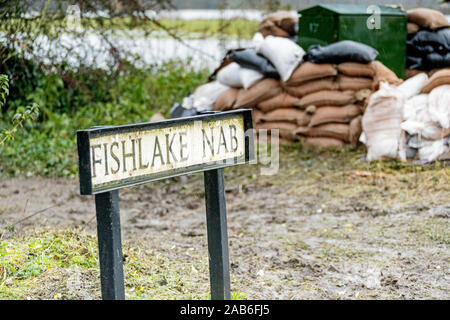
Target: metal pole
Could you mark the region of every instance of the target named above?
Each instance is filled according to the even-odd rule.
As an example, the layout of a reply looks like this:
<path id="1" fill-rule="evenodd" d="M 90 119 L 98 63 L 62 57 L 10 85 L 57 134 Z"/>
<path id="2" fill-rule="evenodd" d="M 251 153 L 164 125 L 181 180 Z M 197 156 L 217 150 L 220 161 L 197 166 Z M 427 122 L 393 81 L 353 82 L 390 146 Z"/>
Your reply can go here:
<path id="1" fill-rule="evenodd" d="M 118 197 L 118 190 L 102 193 L 95 195 L 99 254 L 102 300 L 125 300 L 122 247 L 121 240 L 120 215 Z"/>
<path id="2" fill-rule="evenodd" d="M 205 196 L 206 207 L 207 229 L 210 273 L 211 295 L 211 300 L 230 300 L 230 278 L 229 263 L 228 242 L 225 199 L 224 188 L 224 173 L 223 169 L 215 169 L 204 172 Z"/>

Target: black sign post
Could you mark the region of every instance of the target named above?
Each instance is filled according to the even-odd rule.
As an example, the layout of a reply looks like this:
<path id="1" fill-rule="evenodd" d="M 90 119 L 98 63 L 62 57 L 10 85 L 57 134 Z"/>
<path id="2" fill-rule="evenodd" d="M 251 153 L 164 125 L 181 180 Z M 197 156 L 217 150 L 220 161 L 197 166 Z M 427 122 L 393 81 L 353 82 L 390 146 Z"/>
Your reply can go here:
<path id="1" fill-rule="evenodd" d="M 106 300 L 120 300 L 125 298 L 118 189 L 176 176 L 197 172 L 204 172 L 205 195 L 211 293 L 212 300 L 230 300 L 230 279 L 226 211 L 223 168 L 251 162 L 254 158 L 254 142 L 251 110 L 237 110 L 155 122 L 121 126 L 95 127 L 77 132 L 79 163 L 80 191 L 82 195 L 94 194 L 96 207 L 100 270 L 102 298 Z"/>

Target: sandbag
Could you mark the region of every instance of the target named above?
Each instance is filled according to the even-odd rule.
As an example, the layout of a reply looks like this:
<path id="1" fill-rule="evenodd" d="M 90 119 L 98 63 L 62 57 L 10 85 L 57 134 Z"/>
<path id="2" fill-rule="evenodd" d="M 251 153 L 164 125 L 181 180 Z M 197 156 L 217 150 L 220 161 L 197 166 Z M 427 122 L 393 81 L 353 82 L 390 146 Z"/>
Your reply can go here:
<path id="1" fill-rule="evenodd" d="M 413 45 L 420 47 L 425 47 L 423 46 L 431 45 L 434 49 L 434 51 L 441 53 L 445 53 L 445 50 L 450 50 L 450 28 L 444 28 L 436 31 L 420 30 L 411 40 Z"/>
<path id="2" fill-rule="evenodd" d="M 215 101 L 214 105 L 213 110 L 218 111 L 224 111 L 232 109 L 235 102 L 237 98 L 237 95 L 239 91 L 237 88 L 230 88 L 219 96 L 217 100 Z"/>
<path id="3" fill-rule="evenodd" d="M 287 139 L 293 141 L 297 140 L 298 138 L 296 135 L 296 131 L 297 125 L 293 123 L 287 122 L 283 122 L 279 121 L 277 122 L 262 122 L 258 124 L 256 124 L 255 129 L 259 130 L 261 129 L 265 129 L 271 132 L 271 130 L 275 129 L 279 130 L 279 137 Z"/>
<path id="4" fill-rule="evenodd" d="M 329 148 L 334 147 L 339 149 L 344 147 L 346 143 L 341 140 L 332 138 L 322 137 L 308 137 L 304 140 L 303 144 L 306 146 Z"/>
<path id="5" fill-rule="evenodd" d="M 347 105 L 345 106 L 326 106 L 318 107 L 310 119 L 309 126 L 315 126 L 327 123 L 350 123 L 351 120 L 361 114 L 361 110 L 359 106 L 355 105 Z"/>
<path id="6" fill-rule="evenodd" d="M 252 48 L 247 48 L 249 49 L 234 51 L 228 55 L 231 60 L 237 63 L 242 67 L 252 69 L 260 72 L 266 77 L 275 78 L 275 79 L 279 78 L 279 74 L 271 62 L 265 57 L 257 53 L 256 49 Z M 261 43 L 264 41 L 262 39 Z"/>
<path id="7" fill-rule="evenodd" d="M 375 75 L 372 88 L 373 91 L 377 90 L 380 86 L 380 82 L 385 81 L 383 82 L 388 82 L 389 84 L 397 86 L 403 82 L 403 80 L 398 78 L 396 74 L 382 63 L 379 61 L 372 61 L 371 64 L 374 70 Z"/>
<path id="8" fill-rule="evenodd" d="M 178 118 L 189 117 L 197 115 L 199 113 L 193 108 L 187 109 L 183 107 L 182 106 L 180 103 L 174 103 L 170 111 L 170 117 L 171 119 Z"/>
<path id="9" fill-rule="evenodd" d="M 286 83 L 287 85 L 292 86 L 298 85 L 301 83 L 312 80 L 333 76 L 337 75 L 337 71 L 335 67 L 331 64 L 316 64 L 309 62 L 305 62 L 295 69 L 290 78 Z"/>
<path id="10" fill-rule="evenodd" d="M 276 25 L 271 21 L 264 21 L 262 22 L 261 22 L 258 28 L 258 32 L 260 32 L 264 37 L 271 36 L 289 38 L 290 34 Z"/>
<path id="11" fill-rule="evenodd" d="M 233 109 L 245 108 L 250 107 L 254 107 L 260 102 L 271 98 L 275 96 L 281 92 L 281 87 L 279 81 L 270 78 L 266 78 L 258 82 L 248 89 L 240 89 L 237 95 L 236 101 L 233 107 Z"/>
<path id="12" fill-rule="evenodd" d="M 421 90 L 421 93 L 429 93 L 435 88 L 442 85 L 450 84 L 450 68 L 446 68 L 433 73 L 433 74 L 424 84 L 424 85 Z"/>
<path id="13" fill-rule="evenodd" d="M 365 137 L 365 143 L 368 149 L 367 158 L 368 161 L 377 160 L 382 160 L 388 158 L 406 160 L 406 155 L 405 151 L 406 147 L 405 137 L 400 127 L 402 120 L 402 109 L 404 102 L 403 95 L 396 87 L 385 82 L 381 82 L 379 90 L 370 96 L 368 105 L 362 119 L 362 126 Z"/>
<path id="14" fill-rule="evenodd" d="M 287 81 L 290 77 L 292 73 L 295 69 L 301 62 L 305 53 L 303 49 L 291 40 L 284 38 L 279 37 L 267 36 L 261 44 L 258 49 L 258 53 L 263 55 L 272 62 L 278 72 L 282 81 Z"/>
<path id="15" fill-rule="evenodd" d="M 367 64 L 352 62 L 344 62 L 337 65 L 337 67 L 338 71 L 343 74 L 348 76 L 357 77 L 373 77 L 374 75 L 374 70 L 371 64 L 367 63 Z"/>
<path id="16" fill-rule="evenodd" d="M 429 70 L 433 68 L 439 68 L 437 69 L 443 68 L 450 67 L 450 52 L 449 52 L 445 54 L 440 54 L 436 52 L 434 52 L 427 55 L 423 58 L 422 63 L 425 69 Z"/>
<path id="17" fill-rule="evenodd" d="M 356 146 L 359 140 L 359 138 L 362 132 L 362 116 L 360 115 L 352 119 L 349 125 L 349 136 L 348 141 L 354 146 Z"/>
<path id="18" fill-rule="evenodd" d="M 412 22 L 408 22 L 407 25 L 407 33 L 410 34 L 414 34 L 418 32 L 420 28 L 417 24 Z"/>
<path id="19" fill-rule="evenodd" d="M 289 11 L 278 11 L 271 14 L 264 18 L 260 24 L 259 29 L 261 33 L 265 36 L 261 29 L 269 22 L 276 26 L 282 30 L 287 34 L 286 38 L 295 34 L 295 26 L 298 22 L 298 18 L 294 17 Z"/>
<path id="20" fill-rule="evenodd" d="M 404 99 L 408 99 L 419 94 L 424 84 L 428 79 L 428 75 L 426 73 L 422 72 L 409 79 L 405 81 L 397 87 L 404 95 Z"/>
<path id="21" fill-rule="evenodd" d="M 329 105 L 333 105 L 337 106 L 351 104 L 355 101 L 354 91 L 348 91 L 326 90 L 316 92 L 312 93 L 305 96 L 300 99 L 300 106 L 305 106 L 313 105 L 317 107 L 322 106 Z"/>
<path id="22" fill-rule="evenodd" d="M 311 115 L 306 112 L 307 111 L 300 110 L 296 108 L 279 108 L 262 115 L 260 119 L 263 121 L 268 121 L 272 122 L 277 121 L 282 121 L 291 122 L 296 124 L 302 126 L 308 125 L 309 121 L 310 121 Z"/>
<path id="23" fill-rule="evenodd" d="M 278 108 L 284 108 L 301 107 L 299 98 L 292 96 L 285 92 L 282 92 L 266 100 L 262 101 L 258 104 L 258 108 L 264 112 L 266 112 L 266 113 Z"/>
<path id="24" fill-rule="evenodd" d="M 253 109 L 252 110 L 252 115 L 253 123 L 254 125 L 260 123 L 261 123 L 262 120 L 261 120 L 264 115 L 265 114 L 261 111 L 255 108 Z"/>
<path id="25" fill-rule="evenodd" d="M 373 79 L 371 78 L 359 77 L 351 77 L 344 75 L 339 75 L 337 79 L 338 85 L 339 85 L 339 89 L 345 91 L 345 90 L 349 90 L 356 91 L 364 89 L 371 89 L 373 84 Z"/>
<path id="26" fill-rule="evenodd" d="M 356 62 L 367 63 L 374 60 L 379 54 L 377 50 L 365 44 L 350 40 L 344 40 L 326 46 L 316 45 L 311 45 L 305 54 L 304 60 L 316 63 L 331 63 Z"/>
<path id="27" fill-rule="evenodd" d="M 430 115 L 430 119 L 440 124 L 441 127 L 445 129 L 450 129 L 450 85 L 443 85 L 433 89 L 430 93 L 428 99 L 428 110 Z"/>
<path id="28" fill-rule="evenodd" d="M 418 153 L 420 160 L 425 161 L 446 160 L 450 159 L 450 137 L 434 141 L 429 141 L 423 140 L 419 149 Z"/>
<path id="29" fill-rule="evenodd" d="M 406 55 L 406 67 L 409 68 L 413 69 L 417 69 L 422 70 L 420 69 L 425 69 L 423 62 L 423 58 L 419 56 Z"/>
<path id="30" fill-rule="evenodd" d="M 431 119 L 431 114 L 429 111 L 429 94 L 419 94 L 421 95 L 413 96 L 404 103 L 403 116 L 404 121 L 401 124 L 401 128 L 411 135 L 418 135 L 423 138 L 430 140 L 437 140 L 441 139 L 450 133 L 450 129 L 444 129 L 436 122 Z"/>
<path id="31" fill-rule="evenodd" d="M 212 110 L 215 101 L 223 92 L 227 91 L 230 87 L 222 84 L 218 81 L 214 81 L 202 85 L 197 88 L 192 95 L 184 98 L 182 102 L 182 107 L 188 109 L 192 108 L 199 112 Z"/>
<path id="32" fill-rule="evenodd" d="M 289 86 L 291 85 L 284 85 L 283 88 L 286 92 L 294 96 L 298 97 L 302 97 L 311 93 L 323 90 L 336 90 L 340 88 L 338 84 L 333 77 L 325 77 L 327 78 L 322 78 L 301 83 L 297 85 Z"/>
<path id="33" fill-rule="evenodd" d="M 231 87 L 237 88 L 241 88 L 242 86 L 242 82 L 240 76 L 240 72 L 241 68 L 240 65 L 235 62 L 233 62 L 226 66 L 217 73 L 217 81 L 218 81 L 224 85 Z"/>
<path id="34" fill-rule="evenodd" d="M 408 10 L 407 13 L 408 22 L 417 24 L 420 27 L 434 30 L 440 28 L 449 26 L 449 23 L 443 13 L 439 11 L 427 8 L 413 8 L 415 9 Z"/>
<path id="35" fill-rule="evenodd" d="M 413 77 L 418 74 L 423 72 L 423 71 L 415 69 L 406 69 L 405 74 L 405 78 L 408 79 Z"/>
<path id="36" fill-rule="evenodd" d="M 332 138 L 344 141 L 349 143 L 349 125 L 340 123 L 330 123 L 312 127 L 307 127 L 301 126 L 296 129 L 296 133 L 299 135 L 303 135 L 309 137 L 325 137 Z"/>
<path id="37" fill-rule="evenodd" d="M 252 85 L 264 78 L 264 75 L 258 71 L 252 69 L 240 67 L 239 75 L 243 88 L 246 89 L 250 88 Z"/>

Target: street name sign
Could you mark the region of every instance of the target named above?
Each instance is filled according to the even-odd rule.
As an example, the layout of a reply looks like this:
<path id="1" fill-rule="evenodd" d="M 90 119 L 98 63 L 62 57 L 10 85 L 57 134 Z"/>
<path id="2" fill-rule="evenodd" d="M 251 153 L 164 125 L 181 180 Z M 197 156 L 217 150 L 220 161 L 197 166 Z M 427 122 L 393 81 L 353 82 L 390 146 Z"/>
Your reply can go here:
<path id="1" fill-rule="evenodd" d="M 248 163 L 254 161 L 254 141 L 251 109 L 224 112 L 209 112 L 197 116 L 146 123 L 117 126 L 98 126 L 90 129 L 77 131 L 77 139 L 79 163 L 80 193 L 84 195 L 95 195 L 102 289 L 102 299 L 124 299 L 123 271 L 118 196 L 119 189 L 162 179 L 204 171 L 208 242 L 210 265 L 211 298 L 216 299 L 230 299 L 228 244 L 226 221 L 223 168 L 230 166 Z"/>

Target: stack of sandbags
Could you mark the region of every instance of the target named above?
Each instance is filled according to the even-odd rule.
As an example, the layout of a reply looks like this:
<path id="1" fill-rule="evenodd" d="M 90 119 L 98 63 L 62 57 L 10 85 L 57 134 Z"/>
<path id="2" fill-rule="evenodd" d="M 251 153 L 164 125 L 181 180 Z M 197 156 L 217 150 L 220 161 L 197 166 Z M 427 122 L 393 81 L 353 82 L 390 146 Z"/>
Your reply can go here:
<path id="1" fill-rule="evenodd" d="M 427 161 L 431 161 L 450 158 L 450 68 L 446 68 L 435 73 L 429 79 L 424 75 L 423 85 L 417 95 L 411 97 L 405 102 L 403 110 L 403 121 L 400 126 L 407 134 L 406 146 L 409 151 L 409 157 L 413 158 L 417 156 L 420 160 Z M 414 80 L 424 74 L 420 74 L 408 80 Z"/>
<path id="2" fill-rule="evenodd" d="M 254 52 L 249 49 L 238 52 L 239 55 L 251 56 L 251 59 L 234 59 L 241 63 L 240 67 L 253 67 L 248 61 L 266 58 L 280 76 L 281 80 L 265 77 L 246 88 L 239 84 L 238 76 L 239 72 L 238 67 L 231 64 L 225 68 L 230 68 L 230 78 L 234 77 L 237 80 L 227 82 L 222 79 L 219 71 L 217 79 L 231 88 L 218 97 L 214 105 L 214 110 L 224 110 L 244 108 L 253 108 L 254 125 L 256 129 L 278 130 L 281 138 L 292 141 L 302 139 L 306 145 L 326 147 L 341 147 L 347 144 L 356 145 L 361 132 L 361 116 L 365 109 L 367 99 L 373 91 L 377 90 L 381 81 L 397 84 L 401 83 L 394 73 L 380 62 L 373 60 L 378 53 L 372 48 L 352 41 L 345 41 L 325 47 L 315 47 L 308 51 L 308 59 L 319 62 L 304 61 L 298 46 L 286 39 L 267 36 Z M 268 65 L 263 60 L 256 65 Z M 279 53 L 279 47 L 284 48 L 283 53 Z"/>
<path id="3" fill-rule="evenodd" d="M 296 26 L 298 23 L 298 18 L 294 17 L 290 12 L 286 11 L 279 11 L 268 15 L 259 25 L 258 30 L 264 37 L 271 35 L 272 36 L 288 38 L 292 37 L 296 35 Z"/>
<path id="4" fill-rule="evenodd" d="M 386 82 L 382 82 L 379 90 L 370 97 L 367 109 L 362 120 L 363 133 L 360 139 L 368 148 L 367 159 L 370 161 L 374 160 L 395 159 L 404 161 L 408 158 L 418 158 L 423 161 L 433 161 L 439 159 L 450 158 L 450 67 L 434 73 L 429 79 L 426 73 L 420 73 L 398 86 L 392 85 Z"/>
<path id="5" fill-rule="evenodd" d="M 308 125 L 297 127 L 297 135 L 304 137 L 304 145 L 327 147 L 342 147 L 347 144 L 356 145 L 362 131 L 361 121 L 365 108 L 367 99 L 373 91 L 378 88 L 380 81 L 388 81 L 392 83 L 397 83 L 401 82 L 394 73 L 378 61 L 373 61 L 378 54 L 376 50 L 363 44 L 352 41 L 342 41 L 324 47 L 320 46 L 311 46 L 305 54 L 305 62 L 295 70 L 290 79 L 284 85 L 284 90 L 300 99 L 299 106 L 305 108 L 315 108 Z"/>
<path id="6" fill-rule="evenodd" d="M 422 71 L 429 71 L 442 68 L 450 67 L 450 33 L 449 22 L 441 12 L 426 8 L 417 8 L 408 11 L 408 22 L 407 57 L 406 64 L 407 70 L 406 74 L 407 78 L 411 77 Z"/>

